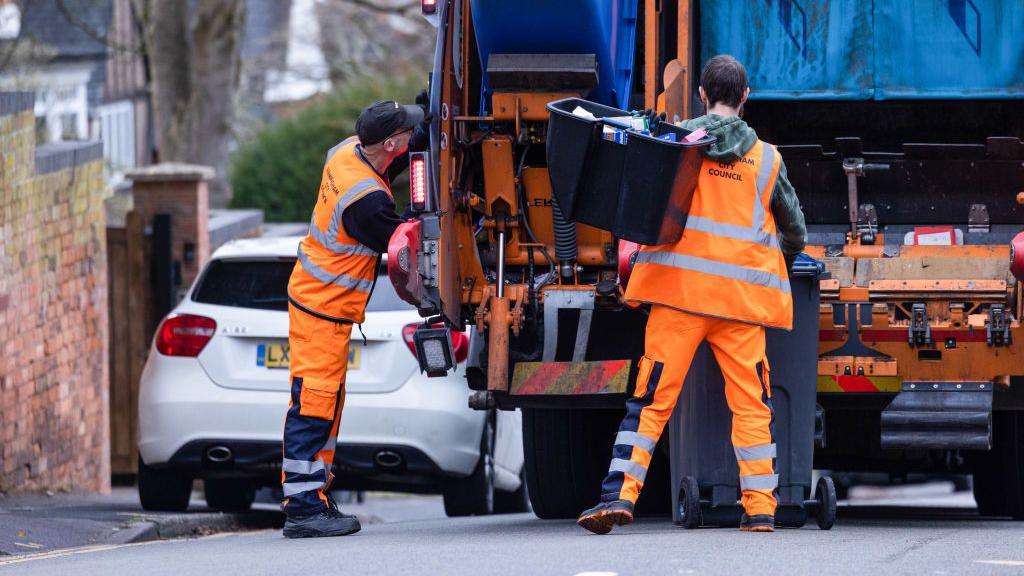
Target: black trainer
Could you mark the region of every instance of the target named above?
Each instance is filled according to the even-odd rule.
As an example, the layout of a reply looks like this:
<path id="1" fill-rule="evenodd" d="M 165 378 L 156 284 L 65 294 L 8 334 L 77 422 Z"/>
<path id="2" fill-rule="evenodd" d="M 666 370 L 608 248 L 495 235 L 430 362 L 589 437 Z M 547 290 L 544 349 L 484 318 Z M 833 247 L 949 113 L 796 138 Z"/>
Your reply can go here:
<path id="1" fill-rule="evenodd" d="M 283 531 L 283 535 L 288 538 L 331 537 L 349 535 L 360 531 L 361 526 L 356 516 L 342 513 L 337 506 L 332 496 L 328 495 L 328 508 L 318 513 L 306 516 L 287 516 Z"/>
<path id="2" fill-rule="evenodd" d="M 741 516 L 740 531 L 757 532 L 774 532 L 774 515 L 755 515 L 751 516 L 745 513 Z"/>
<path id="3" fill-rule="evenodd" d="M 600 503 L 594 507 L 583 512 L 577 520 L 578 525 L 596 534 L 607 534 L 615 525 L 624 526 L 632 523 L 634 505 L 631 501 L 619 499 Z"/>

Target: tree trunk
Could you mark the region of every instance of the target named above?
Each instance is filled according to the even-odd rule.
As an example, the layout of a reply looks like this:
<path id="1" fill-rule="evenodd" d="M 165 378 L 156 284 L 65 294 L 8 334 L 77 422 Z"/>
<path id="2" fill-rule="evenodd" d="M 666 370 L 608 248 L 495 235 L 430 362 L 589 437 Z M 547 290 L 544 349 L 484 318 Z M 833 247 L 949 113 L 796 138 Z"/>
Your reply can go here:
<path id="1" fill-rule="evenodd" d="M 161 161 L 178 161 L 212 166 L 217 171 L 214 180 L 209 183 L 211 206 L 225 207 L 231 198 L 228 180 L 229 149 L 233 138 L 234 109 L 239 80 L 240 57 L 244 24 L 244 0 L 203 0 L 197 3 L 186 0 L 147 0 L 148 6 L 147 15 L 148 54 L 152 71 L 152 90 L 158 133 L 159 157 Z"/>

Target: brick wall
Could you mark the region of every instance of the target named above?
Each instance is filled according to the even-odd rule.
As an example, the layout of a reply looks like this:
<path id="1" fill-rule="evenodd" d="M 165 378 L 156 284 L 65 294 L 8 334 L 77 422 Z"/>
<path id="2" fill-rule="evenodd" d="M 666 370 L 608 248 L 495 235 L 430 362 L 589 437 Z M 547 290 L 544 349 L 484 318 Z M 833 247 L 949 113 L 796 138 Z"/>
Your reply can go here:
<path id="1" fill-rule="evenodd" d="M 29 94 L 0 93 L 0 492 L 69 489 L 106 492 L 110 487 L 108 401 L 107 307 L 106 239 L 103 205 L 104 189 L 100 143 L 77 143 L 45 146 L 37 149 L 34 137 L 33 99 Z"/>

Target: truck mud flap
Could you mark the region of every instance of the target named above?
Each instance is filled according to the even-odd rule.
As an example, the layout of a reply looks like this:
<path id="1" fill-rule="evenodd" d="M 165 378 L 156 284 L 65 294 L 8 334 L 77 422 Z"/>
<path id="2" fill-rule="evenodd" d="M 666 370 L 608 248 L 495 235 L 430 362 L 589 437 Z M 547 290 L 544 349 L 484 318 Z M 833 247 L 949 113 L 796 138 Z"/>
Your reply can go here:
<path id="1" fill-rule="evenodd" d="M 903 382 L 902 390 L 881 414 L 881 448 L 886 449 L 958 449 L 987 450 L 991 448 L 992 436 L 992 384 L 988 382 L 917 382 Z"/>

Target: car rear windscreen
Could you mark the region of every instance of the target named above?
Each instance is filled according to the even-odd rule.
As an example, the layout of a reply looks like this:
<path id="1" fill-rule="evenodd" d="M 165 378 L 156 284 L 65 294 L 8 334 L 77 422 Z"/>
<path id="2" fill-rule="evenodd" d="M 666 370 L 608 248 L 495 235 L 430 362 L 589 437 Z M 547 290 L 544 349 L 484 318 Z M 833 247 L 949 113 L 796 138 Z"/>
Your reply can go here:
<path id="1" fill-rule="evenodd" d="M 207 304 L 268 310 L 287 311 L 287 285 L 294 265 L 295 259 L 276 259 L 272 260 L 214 260 L 208 264 L 192 297 L 195 302 Z M 367 308 L 367 312 L 380 311 L 407 310 L 413 308 L 399 298 L 386 274 L 380 274 Z"/>

